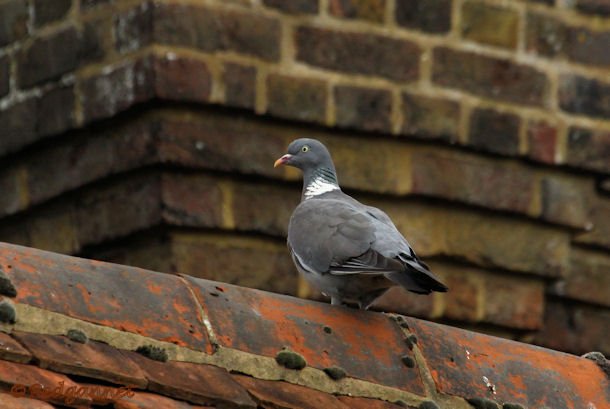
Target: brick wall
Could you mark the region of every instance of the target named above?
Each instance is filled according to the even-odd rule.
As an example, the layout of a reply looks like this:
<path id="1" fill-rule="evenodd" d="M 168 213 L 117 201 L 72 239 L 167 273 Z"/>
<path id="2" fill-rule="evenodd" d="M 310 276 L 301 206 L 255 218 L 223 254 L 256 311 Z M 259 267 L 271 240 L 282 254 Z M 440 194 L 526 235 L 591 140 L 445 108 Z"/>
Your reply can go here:
<path id="1" fill-rule="evenodd" d="M 67 253 L 128 263 L 162 271 L 184 273 L 291 294 L 319 297 L 297 280 L 284 243 L 287 220 L 301 193 L 298 173 L 271 168 L 294 136 L 311 135 L 327 143 L 334 155 L 342 186 L 357 198 L 386 209 L 416 249 L 453 290 L 425 298 L 393 290 L 378 307 L 578 353 L 596 349 L 610 354 L 610 343 L 604 329 L 610 324 L 610 11 L 607 1 L 399 0 L 251 0 L 217 1 L 71 0 L 43 1 L 8 0 L 0 4 L 0 240 Z"/>

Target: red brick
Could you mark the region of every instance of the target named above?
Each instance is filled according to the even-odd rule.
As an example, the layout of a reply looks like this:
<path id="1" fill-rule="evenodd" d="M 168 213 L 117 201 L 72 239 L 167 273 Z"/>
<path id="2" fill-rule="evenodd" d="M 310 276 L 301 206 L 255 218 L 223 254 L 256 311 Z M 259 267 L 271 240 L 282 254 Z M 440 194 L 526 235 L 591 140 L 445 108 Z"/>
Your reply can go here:
<path id="1" fill-rule="evenodd" d="M 556 127 L 544 121 L 529 121 L 527 125 L 528 149 L 528 156 L 534 160 L 549 164 L 553 164 L 557 162 L 558 146 L 558 131 Z"/>
<path id="2" fill-rule="evenodd" d="M 386 8 L 386 0 L 331 0 L 329 4 L 329 11 L 331 15 L 338 17 L 352 19 L 360 19 L 375 22 L 383 22 Z"/>
<path id="3" fill-rule="evenodd" d="M 78 63 L 78 54 L 79 44 L 78 33 L 74 27 L 69 27 L 46 37 L 38 38 L 31 44 L 18 53 L 17 57 L 18 69 L 17 67 L 18 79 L 17 83 L 20 88 L 26 88 L 50 80 L 54 79 L 76 68 Z"/>
<path id="4" fill-rule="evenodd" d="M 400 357 L 410 352 L 405 343 L 400 328 L 386 317 L 380 314 L 346 308 L 339 308 L 328 305 L 261 291 L 246 289 L 223 283 L 202 280 L 186 276 L 186 278 L 193 287 L 198 299 L 206 311 L 219 345 L 269 357 L 275 357 L 278 352 L 286 347 L 302 355 L 310 366 L 320 369 L 335 366 L 343 368 L 349 376 L 406 390 L 418 394 L 425 393 L 418 372 L 405 368 Z M 322 329 L 326 326 L 332 329 L 330 334 Z M 320 353 L 320 347 L 323 343 L 326 353 Z M 210 292 L 216 292 L 219 296 L 211 296 Z"/>
<path id="5" fill-rule="evenodd" d="M 451 16 L 452 0 L 400 0 L 396 2 L 395 18 L 398 24 L 405 27 L 424 31 L 432 33 L 447 33 L 451 27 Z"/>
<path id="6" fill-rule="evenodd" d="M 112 67 L 108 67 L 97 74 L 83 80 L 81 85 L 83 112 L 85 122 L 108 117 L 125 110 L 137 103 L 148 100 L 152 97 L 151 76 L 151 62 L 149 58 L 145 58 L 136 61 L 128 60 Z"/>
<path id="7" fill-rule="evenodd" d="M 255 67 L 248 66 L 244 66 L 234 63 L 224 63 L 223 79 L 225 90 L 225 104 L 241 108 L 254 109 L 255 105 L 256 87 L 256 80 L 257 72 Z M 282 0 L 282 4 L 292 4 L 292 2 L 287 3 Z"/>
<path id="8" fill-rule="evenodd" d="M 53 409 L 54 407 L 47 403 L 37 400 L 27 398 L 23 397 L 16 397 L 9 393 L 0 393 L 0 408 L 5 409 Z"/>
<path id="9" fill-rule="evenodd" d="M 232 378 L 228 371 L 222 368 L 210 365 L 171 361 L 163 363 L 149 359 L 135 353 L 128 354 L 144 371 L 149 382 L 148 390 L 164 395 L 198 404 L 222 407 L 256 408 L 255 404 L 244 389 L 236 382 Z"/>
<path id="10" fill-rule="evenodd" d="M 153 22 L 152 17 L 152 3 L 146 1 L 126 11 L 114 16 L 114 32 L 113 32 L 117 50 L 121 53 L 127 53 L 135 51 L 144 47 L 151 43 L 152 33 L 152 26 Z"/>
<path id="11" fill-rule="evenodd" d="M 462 7 L 462 11 L 461 33 L 463 38 L 490 45 L 513 49 L 517 46 L 518 23 L 519 16 L 517 11 L 513 9 L 486 4 L 476 0 L 465 2 Z"/>
<path id="12" fill-rule="evenodd" d="M 192 58 L 171 53 L 168 53 L 163 56 L 158 56 L 154 58 L 154 84 L 156 97 L 163 99 L 182 101 L 207 102 L 210 96 L 212 84 L 211 74 L 205 62 Z"/>
<path id="13" fill-rule="evenodd" d="M 546 76 L 541 72 L 531 67 L 514 63 L 506 59 L 500 59 L 481 55 L 477 53 L 459 51 L 446 48 L 436 48 L 434 52 L 433 65 L 433 80 L 436 84 L 465 91 L 488 98 L 520 104 L 539 106 L 545 105 L 549 86 Z"/>
<path id="14" fill-rule="evenodd" d="M 297 60 L 315 66 L 351 74 L 359 74 L 377 76 L 400 81 L 412 81 L 418 78 L 419 70 L 419 59 L 421 51 L 418 46 L 411 42 L 384 36 L 352 32 L 338 31 L 302 26 L 297 28 L 296 33 Z"/>
<path id="15" fill-rule="evenodd" d="M 405 93 L 402 96 L 402 109 L 404 120 L 401 133 L 420 138 L 442 139 L 448 141 L 456 141 L 459 130 L 460 116 L 460 107 L 458 102 L 445 99 Z"/>
<path id="16" fill-rule="evenodd" d="M 567 33 L 567 45 L 565 51 L 569 59 L 576 62 L 604 67 L 610 67 L 610 55 L 606 52 L 610 43 L 610 30 L 604 31 L 596 31 L 583 27 L 571 27 Z"/>
<path id="17" fill-rule="evenodd" d="M 72 5 L 72 0 L 57 0 L 51 3 L 51 2 L 44 0 L 34 0 L 34 25 L 37 27 L 65 18 Z"/>
<path id="18" fill-rule="evenodd" d="M 324 123 L 326 116 L 327 87 L 325 82 L 320 80 L 272 74 L 267 79 L 267 88 L 268 112 L 279 117 L 313 122 Z"/>
<path id="19" fill-rule="evenodd" d="M 10 62 L 9 58 L 6 54 L 5 56 L 0 57 L 0 98 L 7 94 L 10 89 L 9 85 L 10 69 Z"/>
<path id="20" fill-rule="evenodd" d="M 606 355 L 610 354 L 610 340 L 607 335 L 608 322 L 610 322 L 610 313 L 607 308 L 602 308 L 580 303 L 568 303 L 562 299 L 549 298 L 545 305 L 545 316 L 543 328 L 536 333 L 532 341 L 537 344 L 550 348 L 566 351 L 579 355 L 592 351 L 600 351 Z M 581 379 L 589 379 L 587 376 Z M 603 386 L 603 382 L 598 385 Z"/>
<path id="21" fill-rule="evenodd" d="M 319 0 L 293 0 L 289 1 L 281 0 L 263 0 L 264 5 L 268 7 L 274 8 L 286 13 L 295 14 L 317 14 L 319 10 Z"/>
<path id="22" fill-rule="evenodd" d="M 0 359 L 20 363 L 27 363 L 32 359 L 32 354 L 22 346 L 16 341 L 7 334 L 0 332 Z"/>
<path id="23" fill-rule="evenodd" d="M 520 119 L 517 115 L 508 113 L 503 113 L 489 109 L 475 109 L 472 113 L 470 119 L 470 126 L 468 144 L 476 148 L 495 153 L 506 155 L 517 155 L 519 150 L 519 137 Z"/>
<path id="24" fill-rule="evenodd" d="M 481 278 L 464 268 L 460 272 L 453 270 L 451 274 L 443 273 L 443 283 L 448 286 L 450 290 L 444 300 L 445 304 L 443 316 L 449 319 L 470 322 L 476 322 L 478 318 L 479 304 L 479 300 L 484 294 L 481 283 Z M 445 271 L 442 267 L 433 269 L 436 273 Z"/>
<path id="25" fill-rule="evenodd" d="M 184 346 L 196 350 L 209 352 L 210 348 L 197 305 L 181 279 L 171 275 L 152 272 L 130 267 L 75 258 L 7 244 L 0 244 L 0 258 L 3 269 L 18 290 L 16 302 L 34 306 L 97 324 Z M 12 267 L 7 269 L 7 263 Z"/>
<path id="26" fill-rule="evenodd" d="M 204 51 L 210 52 L 219 51 L 233 51 L 253 56 L 269 61 L 278 61 L 280 56 L 280 45 L 281 27 L 277 19 L 246 11 L 228 10 L 220 10 L 206 7 L 175 4 L 160 4 L 155 7 L 154 18 L 154 39 L 157 43 L 190 46 L 194 46 Z"/>
<path id="27" fill-rule="evenodd" d="M 240 375 L 233 375 L 233 379 L 236 381 L 252 395 L 260 407 L 294 408 L 313 409 L 321 408 L 338 409 L 345 409 L 352 408 L 347 406 L 331 394 L 322 392 L 302 386 L 278 381 L 268 381 Z"/>
<path id="28" fill-rule="evenodd" d="M 9 0 L 0 4 L 0 47 L 21 39 L 25 37 L 28 33 L 27 24 L 29 18 L 28 13 L 28 4 L 20 0 Z"/>
<path id="29" fill-rule="evenodd" d="M 4 361 L 0 361 L 0 383 L 11 388 L 15 385 L 19 385 L 10 394 L 26 398 L 37 399 L 60 404 L 88 404 L 91 400 L 87 398 L 72 398 L 60 393 L 68 388 L 77 388 L 78 384 L 75 383 L 66 376 L 33 366 Z"/>
<path id="30" fill-rule="evenodd" d="M 453 151 L 441 151 L 437 150 L 414 155 L 412 165 L 412 174 L 413 180 L 412 191 L 416 193 L 456 200 L 485 207 L 522 213 L 528 213 L 530 205 L 535 193 L 535 183 L 534 174 L 526 168 L 512 166 L 507 162 L 502 162 L 495 160 L 489 160 L 470 154 L 466 154 Z"/>
<path id="31" fill-rule="evenodd" d="M 16 332 L 12 335 L 16 338 L 32 352 L 41 368 L 53 370 L 57 372 L 88 377 L 126 386 L 136 386 L 142 388 L 146 386 L 147 382 L 142 371 L 119 351 L 102 342 L 89 341 L 85 343 L 74 342 L 65 337 Z"/>
<path id="32" fill-rule="evenodd" d="M 417 345 L 426 360 L 438 392 L 465 397 L 487 397 L 500 402 L 514 402 L 526 407 L 586 407 L 590 402 L 597 407 L 608 405 L 608 398 L 605 392 L 610 384 L 596 364 L 585 359 L 555 351 L 542 349 L 533 346 L 418 320 L 406 318 L 410 331 L 418 337 Z M 495 394 L 490 391 L 483 377 L 495 386 Z"/>
<path id="33" fill-rule="evenodd" d="M 390 92 L 386 90 L 348 86 L 336 86 L 334 100 L 335 100 L 336 124 L 340 127 L 350 128 L 369 131 L 391 132 L 392 128 L 391 119 L 391 112 L 392 98 Z"/>
<path id="34" fill-rule="evenodd" d="M 573 127 L 568 130 L 568 137 L 566 157 L 566 162 L 573 166 L 602 172 L 606 173 L 610 173 L 610 161 L 607 159 L 610 158 L 610 132 L 606 131 L 598 131 L 591 129 Z"/>
<path id="35" fill-rule="evenodd" d="M 37 132 L 40 135 L 52 135 L 61 133 L 70 129 L 75 125 L 75 98 L 73 86 L 65 86 L 51 89 L 40 97 L 38 101 Z"/>

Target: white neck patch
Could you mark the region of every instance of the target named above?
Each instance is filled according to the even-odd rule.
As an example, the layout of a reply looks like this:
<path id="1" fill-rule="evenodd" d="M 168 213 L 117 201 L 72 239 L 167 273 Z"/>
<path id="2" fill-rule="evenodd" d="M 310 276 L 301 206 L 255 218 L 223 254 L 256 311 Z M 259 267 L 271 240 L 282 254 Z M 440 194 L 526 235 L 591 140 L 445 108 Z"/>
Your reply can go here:
<path id="1" fill-rule="evenodd" d="M 306 187 L 304 195 L 306 199 L 307 199 L 332 191 L 336 190 L 340 190 L 339 186 L 335 183 L 330 182 L 321 177 L 317 177 L 310 182 Z"/>

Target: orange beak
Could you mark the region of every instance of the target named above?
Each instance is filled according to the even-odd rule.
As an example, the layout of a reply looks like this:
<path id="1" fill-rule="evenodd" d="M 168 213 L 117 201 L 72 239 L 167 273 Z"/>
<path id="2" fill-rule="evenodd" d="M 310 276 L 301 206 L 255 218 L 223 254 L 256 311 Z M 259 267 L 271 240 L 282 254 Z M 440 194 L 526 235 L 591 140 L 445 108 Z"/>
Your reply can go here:
<path id="1" fill-rule="evenodd" d="M 274 168 L 279 167 L 277 166 L 283 165 L 287 162 L 292 158 L 292 155 L 288 154 L 285 154 L 274 162 Z"/>

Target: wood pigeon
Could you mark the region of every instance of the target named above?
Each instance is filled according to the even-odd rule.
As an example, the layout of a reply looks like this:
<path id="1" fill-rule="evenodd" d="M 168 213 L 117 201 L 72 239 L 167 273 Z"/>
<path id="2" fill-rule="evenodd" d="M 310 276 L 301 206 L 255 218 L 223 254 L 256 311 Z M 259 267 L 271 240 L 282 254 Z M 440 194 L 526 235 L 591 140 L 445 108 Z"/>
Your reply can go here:
<path id="1" fill-rule="evenodd" d="M 296 167 L 303 172 L 303 187 L 301 201 L 291 216 L 288 229 L 288 245 L 293 260 L 298 270 L 308 282 L 331 298 L 331 305 L 342 305 L 348 302 L 356 302 L 361 309 L 366 309 L 392 286 L 399 285 L 410 291 L 420 294 L 428 294 L 433 291 L 446 292 L 448 288 L 434 276 L 427 265 L 421 261 L 387 215 L 379 209 L 362 204 L 342 191 L 339 186 L 334 164 L 327 148 L 319 140 L 302 138 L 293 141 L 289 146 L 287 153 L 275 162 L 274 167 L 284 165 Z"/>

